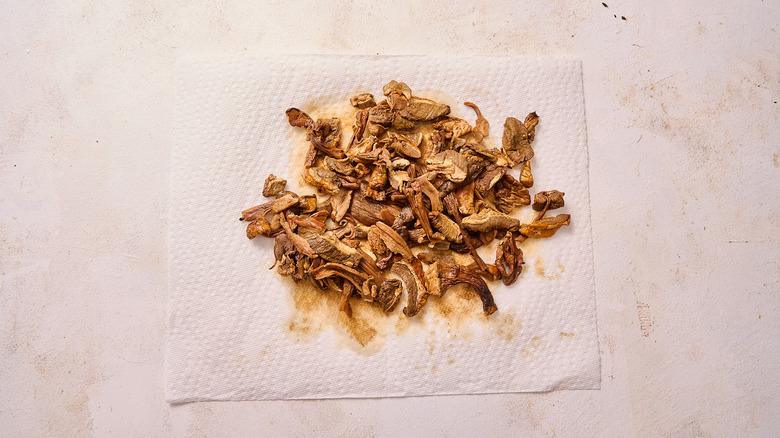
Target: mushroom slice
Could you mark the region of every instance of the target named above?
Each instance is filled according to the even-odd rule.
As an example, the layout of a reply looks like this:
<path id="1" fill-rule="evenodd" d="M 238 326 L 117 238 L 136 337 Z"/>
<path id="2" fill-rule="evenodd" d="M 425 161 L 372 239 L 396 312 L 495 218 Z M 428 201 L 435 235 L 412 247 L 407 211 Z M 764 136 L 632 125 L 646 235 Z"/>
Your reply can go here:
<path id="1" fill-rule="evenodd" d="M 369 226 L 381 221 L 392 224 L 398 213 L 401 209 L 394 205 L 387 205 L 376 202 L 366 197 L 361 192 L 355 192 L 349 211 L 352 218 L 361 223 Z"/>
<path id="2" fill-rule="evenodd" d="M 280 192 L 284 190 L 286 185 L 287 181 L 272 174 L 269 174 L 268 178 L 265 181 L 264 186 L 262 191 L 262 195 L 266 197 L 271 197 L 276 195 Z"/>
<path id="3" fill-rule="evenodd" d="M 357 95 L 350 98 L 350 102 L 353 107 L 360 109 L 364 109 L 372 107 L 376 105 L 373 94 L 368 93 L 362 93 Z"/>
<path id="4" fill-rule="evenodd" d="M 439 130 L 450 133 L 453 140 L 458 138 L 472 131 L 471 125 L 465 120 L 453 117 L 448 117 L 432 124 L 433 128 Z"/>
<path id="5" fill-rule="evenodd" d="M 443 206 L 441 200 L 440 193 L 432 183 L 428 180 L 426 175 L 419 177 L 413 181 L 412 186 L 417 190 L 426 195 L 430 201 L 432 211 L 443 211 Z"/>
<path id="6" fill-rule="evenodd" d="M 489 123 L 483 116 L 480 110 L 477 105 L 471 102 L 464 102 L 464 106 L 465 105 L 473 109 L 477 115 L 477 119 L 475 125 L 475 131 L 479 133 L 483 137 L 487 137 L 489 134 Z"/>
<path id="7" fill-rule="evenodd" d="M 570 214 L 560 214 L 558 216 L 543 218 L 530 224 L 521 225 L 519 228 L 519 233 L 528 237 L 549 237 L 555 234 L 560 227 L 570 225 Z"/>
<path id="8" fill-rule="evenodd" d="M 347 151 L 349 151 L 363 139 L 365 131 L 367 126 L 369 114 L 368 110 L 363 109 L 356 112 L 355 119 L 355 123 L 353 126 L 353 131 L 352 136 L 349 143 L 347 147 Z"/>
<path id="9" fill-rule="evenodd" d="M 503 213 L 509 214 L 516 207 L 525 206 L 530 204 L 530 195 L 527 189 L 518 181 L 506 173 L 495 187 L 495 204 L 497 209 Z"/>
<path id="10" fill-rule="evenodd" d="M 411 121 L 426 121 L 433 120 L 446 115 L 450 113 L 450 107 L 447 105 L 438 103 L 432 100 L 418 97 L 411 97 L 407 106 L 399 111 L 399 115 Z"/>
<path id="11" fill-rule="evenodd" d="M 455 195 L 457 198 L 459 206 L 459 212 L 464 215 L 469 215 L 475 213 L 474 202 L 474 182 L 469 182 L 469 183 L 459 188 L 455 191 Z"/>
<path id="12" fill-rule="evenodd" d="M 525 161 L 522 165 L 520 178 L 520 182 L 526 187 L 532 187 L 534 182 L 533 177 L 531 170 L 530 161 Z"/>
<path id="13" fill-rule="evenodd" d="M 361 289 L 365 281 L 369 279 L 368 275 L 346 266 L 338 263 L 325 263 L 310 271 L 312 278 L 316 280 L 321 280 L 332 277 L 340 277 L 352 283 L 357 289 Z"/>
<path id="14" fill-rule="evenodd" d="M 354 170 L 353 166 L 350 164 L 346 158 L 344 159 L 338 160 L 331 157 L 325 157 L 323 161 L 326 168 L 336 173 L 344 175 L 350 175 Z"/>
<path id="15" fill-rule="evenodd" d="M 495 265 L 504 284 L 508 286 L 514 283 L 519 275 L 522 271 L 523 259 L 523 254 L 521 249 L 517 246 L 515 238 L 512 232 L 507 232 L 501 243 L 497 248 Z"/>
<path id="16" fill-rule="evenodd" d="M 414 257 L 410 249 L 402 237 L 394 230 L 389 226 L 381 222 L 377 222 L 375 226 L 378 231 L 379 236 L 389 250 L 402 256 L 406 260 L 412 259 Z"/>
<path id="17" fill-rule="evenodd" d="M 391 272 L 399 276 L 407 292 L 407 306 L 403 309 L 403 313 L 408 317 L 412 317 L 417 314 L 427 301 L 428 293 L 423 282 L 416 274 L 412 266 L 405 262 L 399 262 L 392 265 Z"/>
<path id="18" fill-rule="evenodd" d="M 331 213 L 333 220 L 338 222 L 343 219 L 350 207 L 354 191 L 341 189 L 335 195 L 331 196 L 330 201 L 332 207 L 332 211 Z"/>
<path id="19" fill-rule="evenodd" d="M 529 137 L 529 131 L 524 123 L 513 117 L 508 117 L 505 122 L 502 143 L 503 150 L 510 159 L 515 164 L 530 160 L 534 156 L 534 152 L 531 146 L 531 140 Z"/>
<path id="20" fill-rule="evenodd" d="M 411 97 L 411 89 L 406 83 L 393 80 L 383 87 L 383 94 L 386 96 L 389 107 L 393 110 L 401 110 L 407 107 L 409 100 Z"/>
<path id="21" fill-rule="evenodd" d="M 386 126 L 391 126 L 396 113 L 394 113 L 387 103 L 383 103 L 373 107 L 369 110 L 368 121 L 375 124 Z M 368 128 L 371 128 L 370 124 Z"/>
<path id="22" fill-rule="evenodd" d="M 476 180 L 475 185 L 475 190 L 480 196 L 484 197 L 489 190 L 507 173 L 508 169 L 507 167 L 498 166 L 491 164 L 489 164 Z"/>
<path id="23" fill-rule="evenodd" d="M 525 125 L 528 135 L 529 142 L 533 142 L 535 137 L 535 127 L 538 123 L 539 119 L 538 115 L 534 112 L 531 112 L 526 118 L 524 122 L 524 127 Z"/>
<path id="24" fill-rule="evenodd" d="M 398 135 L 394 133 L 390 133 L 390 137 L 391 141 L 388 147 L 400 155 L 408 158 L 417 159 L 421 157 L 421 152 L 418 146 L 406 137 Z"/>
<path id="25" fill-rule="evenodd" d="M 428 291 L 429 295 L 440 296 L 442 295 L 441 284 L 439 273 L 439 263 L 435 260 L 424 272 L 424 277 L 426 289 Z"/>
<path id="26" fill-rule="evenodd" d="M 382 310 L 387 313 L 391 312 L 395 307 L 400 298 L 402 291 L 402 284 L 400 280 L 394 279 L 387 279 L 380 284 L 375 301 L 379 303 L 382 307 Z"/>
<path id="27" fill-rule="evenodd" d="M 343 311 L 350 319 L 352 316 L 352 311 L 351 307 L 349 303 L 349 299 L 353 293 L 355 289 L 354 285 L 349 281 L 343 281 L 342 291 L 339 303 L 339 311 Z"/>
<path id="28" fill-rule="evenodd" d="M 321 192 L 329 193 L 329 194 L 334 195 L 338 193 L 341 182 L 336 173 L 329 170 L 323 167 L 318 166 L 307 169 L 304 173 L 304 180 L 309 184 L 315 187 Z"/>
<path id="29" fill-rule="evenodd" d="M 467 178 L 468 162 L 466 157 L 454 150 L 445 150 L 425 160 L 429 171 L 433 171 L 441 173 L 444 177 L 455 183 L 463 182 Z"/>
<path id="30" fill-rule="evenodd" d="M 463 283 L 471 285 L 475 290 L 479 296 L 483 304 L 483 312 L 487 315 L 494 313 L 497 309 L 492 294 L 484 280 L 474 271 L 462 266 L 454 264 L 439 263 L 440 288 L 442 296 L 448 289 L 456 284 Z"/>
<path id="31" fill-rule="evenodd" d="M 434 229 L 441 233 L 447 241 L 461 243 L 463 239 L 458 226 L 454 221 L 444 214 L 433 210 L 429 215 L 430 222 Z"/>
<path id="32" fill-rule="evenodd" d="M 487 232 L 495 230 L 517 230 L 520 226 L 520 221 L 515 218 L 493 210 L 486 208 L 477 213 L 468 216 L 462 219 L 463 227 L 470 231 L 481 232 Z"/>
<path id="33" fill-rule="evenodd" d="M 545 209 L 550 210 L 560 208 L 564 206 L 564 197 L 565 193 L 555 190 L 545 191 L 537 193 L 534 197 L 534 201 L 532 208 L 536 211 L 541 211 Z"/>
<path id="34" fill-rule="evenodd" d="M 299 228 L 299 235 L 306 240 L 313 253 L 327 261 L 342 264 L 348 267 L 356 267 L 360 261 L 361 257 L 357 250 L 345 244 L 335 236 L 332 231 L 327 231 L 321 234 L 313 230 L 305 228 Z"/>
<path id="35" fill-rule="evenodd" d="M 296 108 L 289 108 L 286 112 L 289 124 L 294 127 L 299 127 L 312 128 L 314 125 L 314 121 L 304 112 Z"/>

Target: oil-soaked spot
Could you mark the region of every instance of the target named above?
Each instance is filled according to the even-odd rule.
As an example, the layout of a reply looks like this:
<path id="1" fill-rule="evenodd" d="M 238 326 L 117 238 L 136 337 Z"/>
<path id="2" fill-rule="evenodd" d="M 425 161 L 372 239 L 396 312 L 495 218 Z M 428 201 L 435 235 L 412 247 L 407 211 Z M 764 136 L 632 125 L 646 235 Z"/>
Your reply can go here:
<path id="1" fill-rule="evenodd" d="M 559 262 L 557 264 L 557 272 L 550 272 L 547 268 L 544 261 L 541 257 L 537 257 L 534 262 L 534 269 L 537 275 L 542 278 L 547 279 L 556 279 L 560 277 L 565 271 L 565 266 Z"/>
<path id="2" fill-rule="evenodd" d="M 304 281 L 297 283 L 285 279 L 289 287 L 293 306 L 292 314 L 286 326 L 288 335 L 297 342 L 310 343 L 328 329 L 333 329 L 337 336 L 339 344 L 347 347 L 360 354 L 367 355 L 376 354 L 386 342 L 387 333 L 395 326 L 397 318 L 406 318 L 397 311 L 387 315 L 377 307 L 358 298 L 351 298 L 352 317 L 348 317 L 345 313 L 338 310 L 339 296 L 334 292 L 321 290 L 312 284 Z"/>
<path id="3" fill-rule="evenodd" d="M 491 321 L 491 323 L 494 327 L 494 333 L 499 338 L 511 342 L 520 332 L 523 326 L 519 318 L 515 314 L 508 312 L 501 312 L 493 319 Z"/>
<path id="4" fill-rule="evenodd" d="M 572 338 L 576 336 L 576 334 L 574 333 L 565 332 L 561 332 L 560 335 L 561 338 Z"/>
<path id="5" fill-rule="evenodd" d="M 473 336 L 473 332 L 467 326 L 476 321 L 483 321 L 490 320 L 483 314 L 482 303 L 477 294 L 470 286 L 463 284 L 459 284 L 452 287 L 445 293 L 443 297 L 431 297 L 426 306 L 430 308 L 434 316 L 434 320 L 446 324 L 448 331 L 452 337 L 459 337 L 468 339 Z M 491 290 L 495 290 L 495 286 L 489 285 Z"/>

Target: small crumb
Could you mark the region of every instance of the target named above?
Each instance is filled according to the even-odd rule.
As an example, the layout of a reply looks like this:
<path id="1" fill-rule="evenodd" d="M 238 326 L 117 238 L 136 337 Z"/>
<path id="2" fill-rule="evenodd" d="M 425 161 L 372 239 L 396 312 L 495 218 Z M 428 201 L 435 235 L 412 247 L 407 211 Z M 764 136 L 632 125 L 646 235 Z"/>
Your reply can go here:
<path id="1" fill-rule="evenodd" d="M 608 5 L 606 3 L 602 2 L 603 7 L 608 8 Z"/>
<path id="2" fill-rule="evenodd" d="M 625 21 L 627 20 L 625 16 L 621 16 L 621 19 Z"/>

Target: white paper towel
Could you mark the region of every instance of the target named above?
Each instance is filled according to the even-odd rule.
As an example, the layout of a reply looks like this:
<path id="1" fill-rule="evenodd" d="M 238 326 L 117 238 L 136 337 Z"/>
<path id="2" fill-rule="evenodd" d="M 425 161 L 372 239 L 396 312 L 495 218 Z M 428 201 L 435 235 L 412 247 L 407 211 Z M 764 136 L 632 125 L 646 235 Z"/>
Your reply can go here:
<path id="1" fill-rule="evenodd" d="M 433 57 L 276 56 L 255 58 L 233 57 L 181 60 L 177 67 L 177 96 L 171 176 L 169 337 L 167 363 L 167 401 L 365 397 L 512 392 L 600 388 L 600 368 L 596 323 L 588 183 L 588 163 L 580 62 L 567 60 L 543 60 L 515 57 Z M 303 145 L 303 131 L 288 126 L 284 110 L 293 106 L 321 117 L 348 107 L 348 97 L 360 92 L 372 92 L 379 100 L 383 84 L 393 79 L 406 82 L 415 94 L 449 103 L 455 114 L 473 122 L 474 115 L 462 102 L 475 101 L 491 124 L 490 144 L 499 146 L 505 117 L 523 118 L 533 110 L 540 116 L 532 162 L 535 184 L 530 193 L 557 188 L 567 194 L 564 212 L 572 214 L 572 224 L 549 239 L 527 240 L 522 246 L 527 264 L 513 286 L 491 285 L 499 311 L 487 318 L 481 315 L 481 302 L 467 291 L 450 291 L 443 299 L 431 298 L 421 314 L 410 320 L 401 313 L 405 297 L 391 316 L 379 316 L 371 307 L 355 304 L 355 319 L 349 320 L 336 310 L 334 298 L 320 302 L 318 293 L 295 290 L 269 266 L 273 263 L 271 238 L 246 239 L 245 224 L 237 220 L 242 210 L 265 201 L 259 193 L 269 172 L 289 180 L 292 190 L 300 189 L 290 173 L 291 148 Z M 347 137 L 353 120 L 344 120 Z"/>

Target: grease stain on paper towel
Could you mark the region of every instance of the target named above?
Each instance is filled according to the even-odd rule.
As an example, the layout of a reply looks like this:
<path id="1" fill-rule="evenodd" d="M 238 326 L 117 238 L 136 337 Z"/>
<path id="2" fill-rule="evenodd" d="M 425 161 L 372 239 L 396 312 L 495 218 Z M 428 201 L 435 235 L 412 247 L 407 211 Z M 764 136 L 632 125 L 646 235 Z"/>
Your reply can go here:
<path id="1" fill-rule="evenodd" d="M 350 299 L 352 318 L 338 310 L 339 296 L 333 291 L 322 291 L 312 284 L 307 282 L 301 282 L 297 284 L 287 280 L 293 303 L 293 313 L 287 325 L 287 334 L 297 342 L 307 343 L 311 342 L 327 329 L 333 329 L 338 336 L 340 344 L 351 349 L 360 354 L 369 355 L 374 354 L 380 350 L 385 343 L 388 334 L 395 323 L 394 319 L 395 312 L 391 314 L 385 314 L 377 307 L 357 298 Z"/>
<path id="2" fill-rule="evenodd" d="M 535 271 L 538 276 L 545 279 L 556 279 L 560 277 L 565 271 L 565 266 L 559 262 L 557 264 L 557 272 L 550 275 L 544 261 L 541 257 L 536 257 L 534 264 Z"/>

